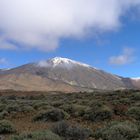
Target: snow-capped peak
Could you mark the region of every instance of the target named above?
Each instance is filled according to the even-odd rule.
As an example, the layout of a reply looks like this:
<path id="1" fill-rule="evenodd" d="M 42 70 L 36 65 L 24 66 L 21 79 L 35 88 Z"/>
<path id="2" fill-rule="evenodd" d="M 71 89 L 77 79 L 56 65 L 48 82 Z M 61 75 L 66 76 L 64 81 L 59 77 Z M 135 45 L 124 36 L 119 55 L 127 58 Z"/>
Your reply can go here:
<path id="1" fill-rule="evenodd" d="M 73 63 L 73 61 L 69 59 L 66 58 L 56 57 L 52 59 L 51 58 L 51 63 L 52 61 L 54 65 L 58 65 L 64 63 L 68 64 Z"/>
<path id="2" fill-rule="evenodd" d="M 38 64 L 39 66 L 44 67 L 53 66 L 54 67 L 59 66 L 70 67 L 78 65 L 86 67 L 91 67 L 89 65 L 75 61 L 67 58 L 57 57 L 50 59 L 47 61 L 40 61 Z"/>
<path id="3" fill-rule="evenodd" d="M 57 65 L 62 64 L 67 64 L 72 65 L 70 64 L 80 65 L 84 66 L 89 67 L 89 65 L 78 62 L 75 61 L 67 58 L 56 57 L 50 60 L 54 63 L 53 64 L 57 66 Z"/>

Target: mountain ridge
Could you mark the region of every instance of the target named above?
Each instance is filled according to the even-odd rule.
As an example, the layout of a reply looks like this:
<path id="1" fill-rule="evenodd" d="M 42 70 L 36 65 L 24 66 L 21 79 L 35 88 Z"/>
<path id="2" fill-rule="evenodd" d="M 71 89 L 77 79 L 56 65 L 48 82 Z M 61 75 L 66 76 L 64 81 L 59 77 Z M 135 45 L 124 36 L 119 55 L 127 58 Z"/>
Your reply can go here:
<path id="1" fill-rule="evenodd" d="M 45 61 L 40 61 L 36 63 L 31 63 L 27 64 L 11 69 L 3 71 L 0 71 L 0 89 L 4 89 L 8 88 L 16 90 L 35 90 L 54 91 L 52 90 L 61 91 L 66 91 L 70 92 L 79 91 L 84 91 L 93 89 L 112 90 L 117 89 L 134 88 L 138 88 L 140 84 L 140 82 L 138 82 L 134 80 L 129 78 L 125 78 L 120 76 L 108 73 L 102 70 L 98 69 L 86 64 L 72 60 L 67 58 L 56 57 Z"/>

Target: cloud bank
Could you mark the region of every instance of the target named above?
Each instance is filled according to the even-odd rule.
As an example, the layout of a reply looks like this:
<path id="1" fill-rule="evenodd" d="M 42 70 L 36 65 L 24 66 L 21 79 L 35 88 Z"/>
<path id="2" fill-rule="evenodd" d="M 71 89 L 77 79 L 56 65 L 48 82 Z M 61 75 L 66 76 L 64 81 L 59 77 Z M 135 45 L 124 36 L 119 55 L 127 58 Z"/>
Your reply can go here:
<path id="1" fill-rule="evenodd" d="M 51 51 L 56 49 L 59 45 L 59 41 L 64 38 L 80 38 L 87 35 L 91 32 L 93 33 L 100 32 L 112 31 L 117 29 L 121 24 L 121 17 L 126 14 L 129 9 L 134 6 L 139 7 L 140 5 L 140 0 L 0 0 L 0 49 L 16 49 L 20 48 L 27 49 L 32 49 L 34 48 L 40 50 L 47 51 Z"/>
<path id="2" fill-rule="evenodd" d="M 115 65 L 124 65 L 129 64 L 133 62 L 134 62 L 135 59 L 134 54 L 134 50 L 130 48 L 124 48 L 124 49 L 121 55 L 116 56 L 112 56 L 109 60 L 109 63 Z"/>

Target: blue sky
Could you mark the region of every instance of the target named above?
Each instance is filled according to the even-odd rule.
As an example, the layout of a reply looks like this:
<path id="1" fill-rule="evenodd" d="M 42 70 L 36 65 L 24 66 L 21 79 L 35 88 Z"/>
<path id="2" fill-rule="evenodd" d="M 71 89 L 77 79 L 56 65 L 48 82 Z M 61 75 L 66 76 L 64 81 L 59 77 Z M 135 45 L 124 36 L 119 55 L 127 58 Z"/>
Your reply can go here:
<path id="1" fill-rule="evenodd" d="M 27 40 L 26 42 L 22 40 L 16 36 L 15 38 L 11 38 L 11 34 L 15 36 L 15 32 L 7 31 L 7 28 L 17 29 L 17 31 L 22 29 L 15 26 L 1 26 L 2 23 L 0 21 L 0 47 L 0 64 L 0 68 L 10 68 L 20 66 L 20 65 L 41 60 L 46 60 L 50 58 L 56 57 L 56 56 L 69 58 L 78 61 L 89 64 L 94 67 L 104 70 L 111 73 L 127 77 L 140 77 L 140 22 L 139 18 L 140 12 L 136 10 L 135 12 L 133 8 L 127 12 L 123 16 L 123 13 L 117 16 L 117 22 L 115 21 L 116 17 L 111 17 L 111 22 L 107 22 L 107 24 L 103 24 L 100 28 L 95 24 L 90 27 L 86 26 L 84 21 L 80 20 L 85 24 L 82 24 L 78 31 L 77 30 L 72 24 L 71 30 L 64 30 L 60 33 L 59 29 L 55 34 L 49 34 L 49 41 L 46 35 L 46 40 L 41 38 L 32 37 L 30 41 L 36 42 L 32 44 L 28 43 L 28 38 L 25 37 L 24 40 Z M 19 36 L 26 33 L 21 31 Z M 9 23 L 9 19 L 4 21 Z M 83 29 L 88 28 L 88 31 Z M 5 34 L 3 32 L 8 32 L 9 33 Z M 4 40 L 4 42 L 1 43 L 1 40 Z M 106 21 L 104 19 L 101 23 Z M 74 23 L 75 26 L 78 23 Z M 44 32 L 48 34 L 48 31 Z M 84 35 L 84 31 L 87 32 Z M 18 19 L 18 16 L 15 17 Z M 38 42 L 35 40 L 39 40 Z M 1 20 L 1 14 L 0 17 Z"/>

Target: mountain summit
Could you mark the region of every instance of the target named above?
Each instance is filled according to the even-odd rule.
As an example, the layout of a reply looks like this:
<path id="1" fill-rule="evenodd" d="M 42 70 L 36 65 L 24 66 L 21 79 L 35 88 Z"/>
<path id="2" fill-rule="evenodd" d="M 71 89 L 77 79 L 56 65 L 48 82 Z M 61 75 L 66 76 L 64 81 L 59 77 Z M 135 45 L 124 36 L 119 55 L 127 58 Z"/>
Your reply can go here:
<path id="1" fill-rule="evenodd" d="M 36 63 L 31 63 L 15 68 L 9 70 L 1 71 L 0 74 L 0 89 L 6 89 L 34 91 L 62 91 L 66 92 L 83 91 L 98 89 L 111 90 L 117 89 L 132 88 L 139 86 L 139 84 L 135 81 L 128 78 L 124 78 L 116 75 L 111 74 L 101 70 L 97 69 L 86 64 L 81 63 L 76 61 L 65 58 L 57 57 L 44 61 L 40 61 Z"/>
<path id="2" fill-rule="evenodd" d="M 76 66 L 91 67 L 89 65 L 75 61 L 67 58 L 57 57 L 54 58 L 50 59 L 47 61 L 40 61 L 38 64 L 38 66 L 43 67 L 50 67 L 48 66 L 52 67 L 50 66 L 55 67 L 62 67 L 71 68 L 75 66 Z"/>

